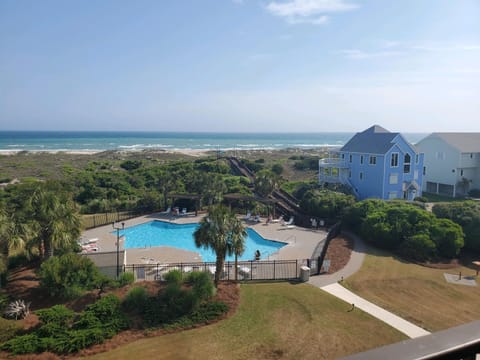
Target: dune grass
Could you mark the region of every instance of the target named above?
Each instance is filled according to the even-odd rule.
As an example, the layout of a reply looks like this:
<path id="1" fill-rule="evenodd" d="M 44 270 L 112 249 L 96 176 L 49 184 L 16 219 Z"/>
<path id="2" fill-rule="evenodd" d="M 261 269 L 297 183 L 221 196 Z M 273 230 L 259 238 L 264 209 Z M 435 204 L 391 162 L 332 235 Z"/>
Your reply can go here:
<path id="1" fill-rule="evenodd" d="M 348 312 L 350 306 L 321 290 L 305 284 L 294 285 L 286 283 L 275 283 L 271 284 L 251 284 L 241 285 L 241 303 L 235 315 L 221 322 L 197 329 L 136 341 L 108 352 L 95 355 L 89 358 L 99 360 L 132 358 L 136 360 L 149 359 L 267 359 L 275 358 L 290 359 L 331 359 L 406 339 L 404 335 L 359 310 Z"/>
<path id="2" fill-rule="evenodd" d="M 357 294 L 430 331 L 436 331 L 480 319 L 480 286 L 469 286 L 447 283 L 444 277 L 444 273 L 458 274 L 460 272 L 466 276 L 475 275 L 475 270 L 464 267 L 449 269 L 434 269 L 406 262 L 386 252 L 369 250 L 361 269 L 355 274 L 344 281 L 344 285 Z M 480 284 L 480 280 L 478 277 L 476 282 Z"/>

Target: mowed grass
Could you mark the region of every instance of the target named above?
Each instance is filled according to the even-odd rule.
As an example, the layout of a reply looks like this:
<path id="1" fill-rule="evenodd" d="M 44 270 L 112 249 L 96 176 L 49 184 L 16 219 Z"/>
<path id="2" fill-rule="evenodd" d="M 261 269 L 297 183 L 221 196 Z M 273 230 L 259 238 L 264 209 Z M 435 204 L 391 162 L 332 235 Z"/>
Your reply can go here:
<path id="1" fill-rule="evenodd" d="M 241 303 L 236 313 L 231 317 L 215 324 L 192 330 L 136 341 L 105 353 L 98 354 L 88 359 L 117 359 L 232 359 L 331 359 L 406 339 L 404 335 L 358 309 L 348 313 L 350 306 L 317 288 L 303 284 L 274 283 L 272 284 L 247 284 L 241 286 Z"/>
<path id="2" fill-rule="evenodd" d="M 444 273 L 458 274 L 461 270 L 462 275 L 475 275 L 475 271 L 465 267 L 461 267 L 453 269 L 434 269 L 405 262 L 394 257 L 388 253 L 374 250 L 367 255 L 360 271 L 347 279 L 344 285 L 355 293 L 396 314 L 430 331 L 437 331 L 480 319 L 480 286 L 469 286 L 447 283 L 444 277 Z M 480 279 L 476 278 L 479 284 Z"/>

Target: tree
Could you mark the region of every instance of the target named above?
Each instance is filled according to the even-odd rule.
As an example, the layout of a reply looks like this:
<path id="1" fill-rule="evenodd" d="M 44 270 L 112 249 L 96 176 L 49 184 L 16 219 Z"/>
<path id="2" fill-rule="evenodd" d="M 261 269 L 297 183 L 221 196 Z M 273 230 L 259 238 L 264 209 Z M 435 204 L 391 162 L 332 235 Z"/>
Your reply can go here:
<path id="1" fill-rule="evenodd" d="M 255 178 L 254 187 L 255 191 L 259 196 L 264 197 L 268 197 L 272 192 L 278 188 L 279 184 L 279 180 L 278 175 L 269 170 L 261 170 L 256 174 Z"/>
<path id="2" fill-rule="evenodd" d="M 74 203 L 70 196 L 61 190 L 42 185 L 41 184 L 34 192 L 29 201 L 29 209 L 31 213 L 31 218 L 33 222 L 33 229 L 35 234 L 33 240 L 33 244 L 38 246 L 42 259 L 47 259 L 53 255 L 55 249 L 73 249 L 77 240 L 80 236 L 81 224 L 81 220 Z"/>
<path id="3" fill-rule="evenodd" d="M 11 249 L 19 249 L 23 248 L 25 241 L 25 237 L 27 232 L 26 227 L 18 223 L 14 217 L 9 214 L 2 208 L 0 208 L 0 274 L 5 273 L 8 268 L 8 260 Z"/>
<path id="4" fill-rule="evenodd" d="M 218 205 L 210 208 L 207 216 L 202 219 L 198 228 L 194 234 L 195 243 L 197 247 L 202 247 L 207 249 L 211 249 L 215 252 L 216 256 L 215 286 L 217 287 L 224 264 L 226 255 L 241 254 L 244 246 L 244 240 L 246 236 L 246 231 L 242 223 L 238 220 L 233 212 L 223 205 Z"/>

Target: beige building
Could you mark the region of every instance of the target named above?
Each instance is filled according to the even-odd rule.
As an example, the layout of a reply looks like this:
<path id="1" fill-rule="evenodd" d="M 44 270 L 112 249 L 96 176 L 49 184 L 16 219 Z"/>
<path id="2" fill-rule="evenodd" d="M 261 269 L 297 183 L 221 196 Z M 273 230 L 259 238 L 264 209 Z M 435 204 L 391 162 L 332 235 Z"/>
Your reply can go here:
<path id="1" fill-rule="evenodd" d="M 416 146 L 419 151 L 424 154 L 424 166 L 423 191 L 425 192 L 451 196 L 466 195 L 471 189 L 480 189 L 480 133 L 433 133 L 420 141 Z"/>

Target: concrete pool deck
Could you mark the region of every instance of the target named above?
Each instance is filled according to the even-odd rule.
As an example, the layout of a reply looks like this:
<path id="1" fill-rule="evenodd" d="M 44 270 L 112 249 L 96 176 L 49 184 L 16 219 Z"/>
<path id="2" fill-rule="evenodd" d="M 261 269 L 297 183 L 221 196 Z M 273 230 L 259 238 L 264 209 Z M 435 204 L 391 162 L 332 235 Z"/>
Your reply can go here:
<path id="1" fill-rule="evenodd" d="M 269 260 L 281 260 L 304 259 L 311 258 L 314 251 L 318 243 L 325 240 L 327 233 L 325 230 L 320 230 L 297 227 L 289 227 L 276 223 L 266 224 L 266 220 L 264 217 L 261 222 L 244 222 L 245 226 L 253 229 L 266 239 L 288 243 L 277 252 L 268 257 Z M 168 263 L 185 262 L 196 262 L 203 261 L 198 253 L 171 247 L 162 246 L 160 247 L 154 247 L 130 249 L 126 249 L 126 264 L 140 264 L 148 262 Z M 95 239 L 100 252 L 108 252 L 116 250 L 116 234 L 111 224 L 104 226 L 83 231 L 82 238 L 87 240 L 91 239 Z M 126 228 L 155 220 L 167 221 L 173 223 L 183 224 L 188 223 L 198 223 L 205 214 L 197 216 L 190 214 L 183 216 L 174 217 L 160 213 L 156 213 L 123 221 Z M 120 241 L 120 249 L 123 249 L 122 238 Z"/>

